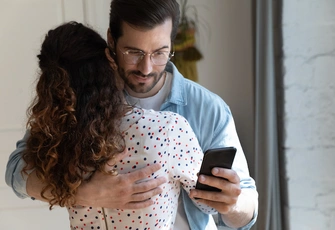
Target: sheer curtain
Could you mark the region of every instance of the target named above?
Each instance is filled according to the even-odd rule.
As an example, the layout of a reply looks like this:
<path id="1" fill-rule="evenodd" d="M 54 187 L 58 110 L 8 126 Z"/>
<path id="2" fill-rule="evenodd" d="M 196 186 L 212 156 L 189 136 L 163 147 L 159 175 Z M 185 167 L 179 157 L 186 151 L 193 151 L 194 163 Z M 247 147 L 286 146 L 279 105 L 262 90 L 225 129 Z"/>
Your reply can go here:
<path id="1" fill-rule="evenodd" d="M 253 229 L 258 230 L 279 230 L 283 229 L 282 207 L 282 199 L 283 191 L 282 184 L 280 183 L 281 159 L 279 145 L 280 147 L 281 137 L 279 117 L 281 100 L 280 99 L 280 80 L 282 77 L 280 69 L 280 43 L 281 39 L 280 28 L 281 2 L 274 0 L 255 0 L 254 5 L 255 45 L 254 49 L 255 55 L 255 150 L 255 179 L 259 195 L 259 212 L 258 219 Z"/>

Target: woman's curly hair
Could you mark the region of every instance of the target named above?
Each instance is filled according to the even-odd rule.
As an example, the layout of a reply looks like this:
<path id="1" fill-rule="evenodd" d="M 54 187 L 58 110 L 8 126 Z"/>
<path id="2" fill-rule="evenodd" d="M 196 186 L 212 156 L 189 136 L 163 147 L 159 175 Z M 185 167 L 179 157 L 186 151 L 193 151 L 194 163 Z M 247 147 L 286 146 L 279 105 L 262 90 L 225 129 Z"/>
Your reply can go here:
<path id="1" fill-rule="evenodd" d="M 41 193 L 42 197 L 48 200 L 51 209 L 53 205 L 68 206 L 74 205 L 76 191 L 83 181 L 88 179 L 96 170 L 104 171 L 105 163 L 116 154 L 122 152 L 125 147 L 124 140 L 119 129 L 121 119 L 127 109 L 123 101 L 122 89 L 118 89 L 115 74 L 105 55 L 106 42 L 100 35 L 93 30 L 79 23 L 71 22 L 62 25 L 48 32 L 42 45 L 41 50 L 38 56 L 40 73 L 36 88 L 36 96 L 27 111 L 28 117 L 27 128 L 30 129 L 30 134 L 23 157 L 27 164 L 23 170 L 26 174 L 29 169 L 35 169 L 37 177 L 46 185 Z"/>

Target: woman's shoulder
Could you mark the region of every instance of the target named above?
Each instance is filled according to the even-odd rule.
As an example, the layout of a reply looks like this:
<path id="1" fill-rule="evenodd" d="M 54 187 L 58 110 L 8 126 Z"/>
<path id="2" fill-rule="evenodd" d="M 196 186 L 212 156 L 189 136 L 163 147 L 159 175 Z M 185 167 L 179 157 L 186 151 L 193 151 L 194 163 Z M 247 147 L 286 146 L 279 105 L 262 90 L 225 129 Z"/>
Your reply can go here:
<path id="1" fill-rule="evenodd" d="M 181 129 L 185 129 L 190 126 L 186 118 L 183 116 L 177 113 L 169 111 L 163 111 L 147 110 L 143 109 L 143 114 L 142 118 L 144 123 L 152 125 L 157 125 L 157 127 L 165 129 L 173 130 L 176 128 Z"/>
<path id="2" fill-rule="evenodd" d="M 155 117 L 165 119 L 174 119 L 178 118 L 178 119 L 182 118 L 186 119 L 183 116 L 175 112 L 169 111 L 158 111 L 150 109 L 149 110 L 145 109 L 143 109 L 143 115 L 149 117 Z"/>
<path id="3" fill-rule="evenodd" d="M 124 132 L 125 131 L 132 127 L 132 128 L 141 129 L 151 127 L 151 129 L 170 129 L 173 127 L 184 128 L 189 125 L 189 124 L 185 117 L 177 113 L 169 111 L 156 111 L 151 109 L 135 108 L 133 110 L 125 115 L 122 121 L 121 128 Z"/>

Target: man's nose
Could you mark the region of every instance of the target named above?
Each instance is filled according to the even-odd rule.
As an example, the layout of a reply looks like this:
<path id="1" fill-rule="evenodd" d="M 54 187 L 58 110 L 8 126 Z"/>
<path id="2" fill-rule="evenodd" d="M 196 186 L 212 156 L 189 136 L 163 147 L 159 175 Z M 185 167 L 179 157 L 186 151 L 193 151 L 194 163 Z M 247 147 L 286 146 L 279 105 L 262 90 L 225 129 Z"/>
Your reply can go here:
<path id="1" fill-rule="evenodd" d="M 147 75 L 151 73 L 153 69 L 153 63 L 152 63 L 150 54 L 145 54 L 147 55 L 144 55 L 142 59 L 138 64 L 138 69 L 140 70 L 142 74 Z"/>

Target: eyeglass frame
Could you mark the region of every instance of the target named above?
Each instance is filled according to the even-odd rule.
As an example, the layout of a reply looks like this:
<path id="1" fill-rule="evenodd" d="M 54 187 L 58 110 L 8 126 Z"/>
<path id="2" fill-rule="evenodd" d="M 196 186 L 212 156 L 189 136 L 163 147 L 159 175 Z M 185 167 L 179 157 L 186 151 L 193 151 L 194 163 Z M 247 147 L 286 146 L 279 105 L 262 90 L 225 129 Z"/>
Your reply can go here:
<path id="1" fill-rule="evenodd" d="M 150 56 L 150 60 L 152 63 L 153 64 L 157 66 L 163 66 L 167 64 L 174 55 L 175 53 L 175 51 L 171 52 L 167 51 L 158 51 L 160 50 L 151 53 L 147 53 L 141 50 L 133 49 L 129 49 L 123 52 L 120 48 L 118 48 L 123 55 L 123 59 L 127 64 L 132 65 L 136 65 L 140 63 L 146 55 L 148 55 Z M 156 53 L 159 52 L 168 53 L 167 58 L 167 59 L 166 63 L 158 65 L 154 63 L 153 59 L 152 58 L 153 56 L 151 55 Z M 129 51 L 131 51 L 132 50 L 136 51 L 142 54 L 139 56 L 138 61 L 135 63 L 128 63 L 126 60 L 125 55 L 129 55 Z M 116 53 L 114 52 L 113 53 L 116 57 Z"/>

